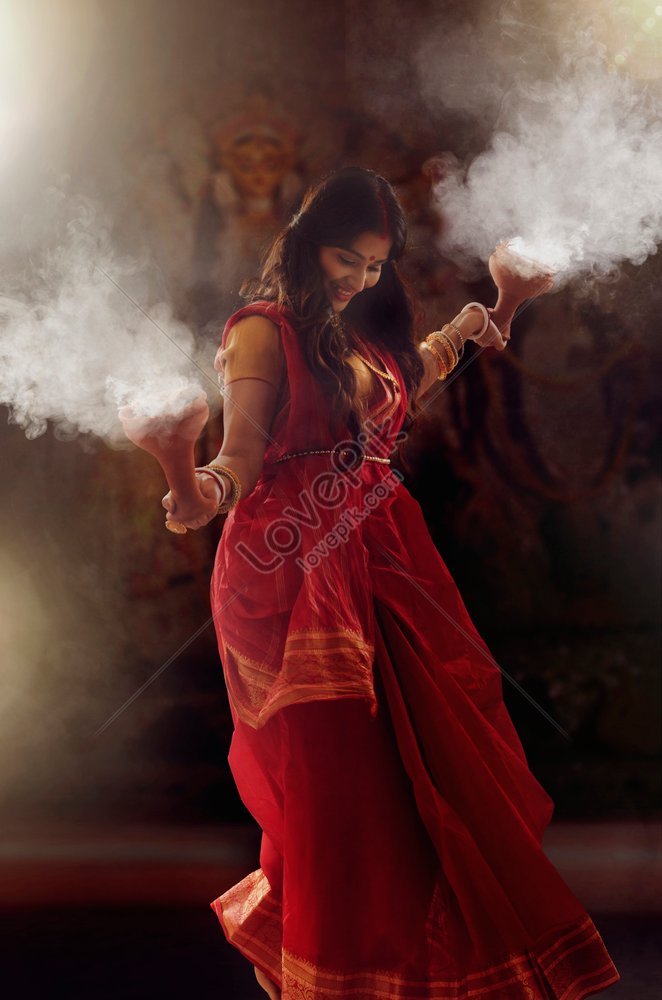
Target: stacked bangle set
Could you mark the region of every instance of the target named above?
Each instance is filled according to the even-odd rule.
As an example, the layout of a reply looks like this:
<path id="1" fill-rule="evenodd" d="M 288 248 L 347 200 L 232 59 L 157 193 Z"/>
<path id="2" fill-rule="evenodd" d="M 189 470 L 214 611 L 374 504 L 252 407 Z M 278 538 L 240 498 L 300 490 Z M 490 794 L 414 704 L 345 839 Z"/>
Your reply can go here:
<path id="1" fill-rule="evenodd" d="M 445 380 L 452 370 L 456 367 L 464 352 L 464 345 L 461 331 L 452 323 L 448 323 L 439 331 L 434 331 L 427 336 L 421 346 L 435 356 L 439 365 L 438 380 Z M 459 351 L 448 332 L 449 328 L 455 329 L 460 339 L 461 345 Z"/>
<path id="2" fill-rule="evenodd" d="M 223 499 L 219 504 L 217 510 L 217 514 L 225 513 L 232 509 L 238 502 L 241 496 L 241 484 L 239 479 L 235 472 L 228 467 L 223 465 L 209 464 L 201 467 L 196 467 L 195 471 L 212 477 L 218 484 L 221 489 Z M 230 482 L 230 495 L 227 500 L 225 499 L 226 493 L 226 482 Z M 228 477 L 224 481 L 224 477 Z"/>
<path id="3" fill-rule="evenodd" d="M 464 336 L 453 321 L 444 325 L 440 331 L 434 331 L 426 337 L 421 347 L 429 351 L 436 357 L 439 367 L 438 380 L 445 380 L 452 370 L 456 367 L 464 352 Z M 476 336 L 482 336 L 488 328 L 490 321 L 489 313 L 483 304 L 476 302 L 467 303 L 462 312 L 470 308 L 478 308 L 481 312 L 483 319 L 482 328 Z M 449 329 L 454 330 L 458 336 L 461 344 L 459 350 L 449 334 Z"/>

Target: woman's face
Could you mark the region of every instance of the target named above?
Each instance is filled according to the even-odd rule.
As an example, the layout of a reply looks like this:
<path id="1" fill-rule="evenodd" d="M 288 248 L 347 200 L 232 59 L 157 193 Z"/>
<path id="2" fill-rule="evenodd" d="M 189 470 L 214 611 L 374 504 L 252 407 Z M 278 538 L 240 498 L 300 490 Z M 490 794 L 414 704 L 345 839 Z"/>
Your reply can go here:
<path id="1" fill-rule="evenodd" d="M 367 288 L 373 287 L 379 280 L 382 266 L 388 258 L 392 244 L 390 237 L 367 232 L 357 237 L 350 245 L 342 247 L 334 246 L 321 246 L 319 256 L 325 290 L 334 312 L 342 312 L 354 296 Z"/>

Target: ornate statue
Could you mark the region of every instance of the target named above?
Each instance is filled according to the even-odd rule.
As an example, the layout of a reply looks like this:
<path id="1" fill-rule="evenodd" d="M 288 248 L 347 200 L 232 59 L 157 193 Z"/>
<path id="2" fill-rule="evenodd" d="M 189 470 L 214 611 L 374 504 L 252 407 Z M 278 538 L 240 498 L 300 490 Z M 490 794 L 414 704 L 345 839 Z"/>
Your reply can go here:
<path id="1" fill-rule="evenodd" d="M 212 298 L 202 305 L 203 322 L 217 319 L 217 309 L 224 303 L 236 300 L 242 281 L 257 270 L 260 252 L 284 219 L 287 208 L 296 200 L 301 188 L 301 179 L 296 169 L 301 136 L 299 129 L 283 109 L 263 93 L 256 93 L 248 99 L 241 111 L 217 124 L 211 134 L 215 167 L 206 184 L 200 208 L 194 267 L 198 280 Z"/>

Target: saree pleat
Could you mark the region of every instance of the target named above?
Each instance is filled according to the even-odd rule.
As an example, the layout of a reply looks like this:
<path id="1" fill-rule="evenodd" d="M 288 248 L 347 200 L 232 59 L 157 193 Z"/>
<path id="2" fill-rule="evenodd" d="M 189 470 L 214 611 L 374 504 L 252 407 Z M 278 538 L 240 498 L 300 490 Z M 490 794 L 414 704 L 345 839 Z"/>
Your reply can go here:
<path id="1" fill-rule="evenodd" d="M 449 727 L 444 740 L 423 748 L 416 721 L 431 714 L 432 690 L 417 692 L 409 682 L 417 667 L 402 626 L 388 608 L 376 604 L 378 625 L 375 683 L 379 710 L 373 717 L 366 703 L 358 699 L 310 702 L 286 707 L 258 731 L 238 722 L 228 758 L 244 803 L 263 828 L 260 867 L 212 903 L 228 941 L 283 988 L 283 999 L 349 997 L 355 1000 L 458 1000 L 472 997 L 580 1000 L 620 979 L 597 929 L 544 854 L 538 840 L 507 799 L 507 789 L 494 784 L 478 828 L 468 825 L 463 784 L 472 781 L 480 798 L 495 778 L 489 767 L 475 769 L 470 757 L 460 775 L 449 765 L 443 796 L 436 784 L 447 741 L 460 741 L 459 755 L 471 747 L 461 722 Z M 489 809 L 501 798 L 505 803 L 497 817 Z"/>

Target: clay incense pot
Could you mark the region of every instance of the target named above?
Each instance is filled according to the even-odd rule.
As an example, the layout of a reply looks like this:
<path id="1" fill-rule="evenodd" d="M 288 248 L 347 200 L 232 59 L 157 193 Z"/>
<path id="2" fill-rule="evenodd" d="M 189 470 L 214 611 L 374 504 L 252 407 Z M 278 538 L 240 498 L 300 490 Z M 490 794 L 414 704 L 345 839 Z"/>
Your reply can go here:
<path id="1" fill-rule="evenodd" d="M 552 287 L 555 273 L 550 267 L 517 252 L 507 243 L 499 243 L 490 257 L 488 264 L 490 273 L 498 289 L 498 299 L 491 318 L 506 340 L 510 337 L 510 325 L 517 309 L 525 301 L 545 293 Z"/>
<path id="2" fill-rule="evenodd" d="M 163 470 L 169 488 L 178 507 L 199 492 L 195 475 L 195 444 L 209 417 L 209 410 L 206 397 L 200 396 L 174 416 L 145 417 L 128 405 L 120 408 L 118 414 L 128 439 L 157 459 Z M 166 522 L 166 528 L 175 533 L 186 533 L 187 528 L 174 522 Z"/>

